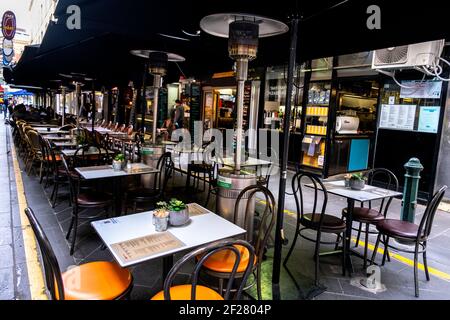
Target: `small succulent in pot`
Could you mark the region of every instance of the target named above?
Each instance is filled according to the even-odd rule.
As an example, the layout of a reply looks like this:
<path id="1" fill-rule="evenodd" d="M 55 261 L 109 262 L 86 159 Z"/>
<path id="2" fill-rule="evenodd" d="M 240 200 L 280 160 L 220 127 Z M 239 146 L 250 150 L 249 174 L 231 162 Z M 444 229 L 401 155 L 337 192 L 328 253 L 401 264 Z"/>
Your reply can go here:
<path id="1" fill-rule="evenodd" d="M 174 198 L 172 198 L 167 205 L 167 209 L 168 209 L 170 213 L 169 218 L 170 224 L 174 226 L 181 226 L 185 224 L 189 221 L 189 214 L 187 205 L 182 201 Z"/>
<path id="2" fill-rule="evenodd" d="M 125 161 L 125 156 L 121 153 L 117 155 L 116 155 L 114 159 L 113 160 L 113 169 L 116 171 L 120 171 L 124 167 Z"/>
<path id="3" fill-rule="evenodd" d="M 352 175 L 349 182 L 350 184 L 350 188 L 354 190 L 362 190 L 365 188 L 366 178 L 362 173 L 356 173 Z"/>

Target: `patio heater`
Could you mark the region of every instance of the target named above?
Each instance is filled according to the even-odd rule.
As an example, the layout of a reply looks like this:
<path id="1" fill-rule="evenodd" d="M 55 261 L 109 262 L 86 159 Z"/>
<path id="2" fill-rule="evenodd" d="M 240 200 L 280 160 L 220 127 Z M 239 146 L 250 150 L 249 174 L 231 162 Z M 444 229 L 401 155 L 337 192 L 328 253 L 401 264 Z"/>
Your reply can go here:
<path id="1" fill-rule="evenodd" d="M 162 79 L 167 73 L 168 62 L 184 62 L 185 58 L 177 54 L 160 51 L 150 50 L 133 50 L 130 54 L 148 59 L 148 72 L 154 76 L 153 85 L 154 90 L 153 107 L 153 120 L 152 141 L 153 145 L 156 145 L 157 127 L 158 113 L 159 91 L 162 85 Z M 146 77 L 144 74 L 143 95 L 142 94 L 144 106 L 146 99 L 146 90 L 145 83 Z M 142 121 L 144 124 L 145 116 L 145 108 L 143 108 L 142 117 Z"/>
<path id="2" fill-rule="evenodd" d="M 241 168 L 243 151 L 245 156 L 245 143 L 243 143 L 243 108 L 244 90 L 245 82 L 248 78 L 248 63 L 257 57 L 259 38 L 269 37 L 286 33 L 290 28 L 282 22 L 272 19 L 251 14 L 235 13 L 220 13 L 218 14 L 208 15 L 201 20 L 200 25 L 201 29 L 206 32 L 217 37 L 228 38 L 228 45 L 229 57 L 236 61 L 237 98 L 236 99 L 237 114 L 236 135 L 236 149 L 234 155 L 234 170 L 222 170 L 219 174 L 219 190 L 216 203 L 217 207 L 217 212 L 227 219 L 232 220 L 234 216 L 234 204 L 240 192 L 248 186 L 256 184 L 256 175 L 241 172 Z M 242 220 L 245 215 L 246 201 L 245 200 L 239 209 L 238 217 Z M 252 223 L 249 223 L 246 227 L 249 240 L 252 239 L 253 229 Z M 238 224 L 245 225 L 248 223 L 241 220 Z"/>
<path id="3" fill-rule="evenodd" d="M 148 72 L 154 76 L 153 86 L 154 90 L 153 95 L 153 117 L 152 138 L 152 142 L 151 146 L 144 144 L 141 149 L 142 155 L 142 161 L 146 164 L 155 168 L 157 167 L 159 159 L 165 152 L 165 145 L 157 145 L 158 114 L 159 92 L 162 85 L 162 79 L 167 74 L 168 62 L 181 62 L 185 61 L 185 58 L 177 54 L 160 51 L 150 50 L 132 50 L 130 54 L 147 59 Z M 142 127 L 144 131 L 145 125 L 146 88 L 147 68 L 144 73 L 143 81 L 142 100 L 143 105 L 142 112 Z M 151 188 L 154 184 L 155 175 L 142 175 L 141 180 L 142 184 L 147 188 Z"/>

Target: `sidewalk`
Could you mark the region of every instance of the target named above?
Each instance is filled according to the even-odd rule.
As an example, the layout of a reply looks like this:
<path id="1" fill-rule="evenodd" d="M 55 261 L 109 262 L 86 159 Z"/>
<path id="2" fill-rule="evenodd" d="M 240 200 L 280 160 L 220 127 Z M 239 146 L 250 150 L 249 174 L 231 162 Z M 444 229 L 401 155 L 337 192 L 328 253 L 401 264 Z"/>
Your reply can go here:
<path id="1" fill-rule="evenodd" d="M 18 200 L 15 177 L 10 148 L 8 144 L 9 134 L 9 128 L 4 123 L 3 118 L 0 121 L 0 186 L 2 186 L 0 190 L 0 300 L 12 300 L 14 299 L 23 300 L 31 299 L 28 280 L 28 273 L 24 247 L 21 223 L 19 211 Z"/>
<path id="2" fill-rule="evenodd" d="M 27 268 L 27 263 L 32 266 L 34 261 L 26 258 L 22 235 L 27 228 L 23 229 L 21 225 L 12 154 L 7 154 L 7 131 L 4 124 L 0 122 L 0 182 L 5 188 L 0 194 L 0 272 L 0 299 L 25 299 L 34 298 L 34 293 L 40 293 L 33 284 L 31 293 L 28 278 L 28 272 L 32 277 L 39 276 L 39 270 L 33 268 L 31 273 Z M 19 175 L 21 183 L 17 184 L 25 191 L 27 205 L 33 209 L 45 231 L 53 247 L 62 271 L 75 264 L 101 260 L 114 261 L 108 250 L 103 250 L 101 241 L 87 221 L 81 224 L 74 257 L 69 256 L 69 244 L 64 237 L 70 222 L 72 208 L 68 206 L 67 187 L 63 187 L 55 209 L 51 208 L 48 200 L 52 187 L 45 188 L 39 182 L 39 178 L 33 174 L 28 176 L 23 172 Z M 414 299 L 414 287 L 412 262 L 412 256 L 407 254 L 392 253 L 392 260 L 382 268 L 382 283 L 386 285 L 387 291 L 377 294 L 362 290 L 351 283 L 355 278 L 364 276 L 361 259 L 353 257 L 355 273 L 352 278 L 342 276 L 340 257 L 321 259 L 320 270 L 320 282 L 327 287 L 327 291 L 316 298 L 319 299 L 342 300 L 359 299 Z M 420 299 L 450 299 L 450 219 L 450 213 L 439 211 L 436 217 L 429 246 L 428 257 L 432 278 L 430 282 L 425 281 L 424 271 L 419 270 L 420 286 Z M 296 283 L 306 292 L 311 288 L 314 270 L 313 251 L 313 244 L 299 238 L 288 266 L 293 278 L 282 267 L 281 282 L 281 299 L 299 299 L 299 290 Z M 161 289 L 162 283 L 160 276 L 162 264 L 158 259 L 129 268 L 134 278 L 134 287 L 131 298 L 146 300 Z M 283 246 L 283 258 L 287 254 L 294 236 L 296 217 L 296 208 L 293 196 L 287 195 L 284 226 L 285 237 L 290 240 L 287 246 Z M 273 249 L 267 251 L 267 260 L 263 262 L 263 299 L 271 299 L 271 284 Z M 176 188 L 185 185 L 186 175 L 181 176 L 178 172 L 174 181 L 168 182 L 174 196 L 186 201 L 204 203 L 205 194 L 200 194 L 195 197 L 180 193 Z M 328 213 L 339 216 L 347 201 L 334 196 L 329 197 Z M 401 202 L 396 199 L 391 206 L 390 217 L 399 219 Z M 279 177 L 271 177 L 270 189 L 277 200 Z M 416 222 L 420 221 L 424 206 L 418 206 Z M 372 252 L 375 238 L 370 236 L 369 257 Z M 214 197 L 209 204 L 209 208 L 214 210 L 215 202 Z M 322 251 L 330 250 L 330 246 L 323 246 Z M 19 159 L 18 163 L 23 169 L 23 162 Z M 291 172 L 288 177 L 289 185 L 292 177 Z M 362 252 L 361 244 L 358 250 Z M 378 254 L 377 261 L 381 258 Z"/>

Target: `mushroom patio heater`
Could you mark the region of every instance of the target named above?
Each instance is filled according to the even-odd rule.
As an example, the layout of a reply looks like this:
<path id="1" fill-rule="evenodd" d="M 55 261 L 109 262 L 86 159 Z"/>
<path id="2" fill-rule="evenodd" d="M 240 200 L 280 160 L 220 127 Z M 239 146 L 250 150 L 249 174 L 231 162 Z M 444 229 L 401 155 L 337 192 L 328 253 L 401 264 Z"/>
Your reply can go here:
<path id="1" fill-rule="evenodd" d="M 157 167 L 159 159 L 165 152 L 165 145 L 157 145 L 157 131 L 159 91 L 162 84 L 162 79 L 167 73 L 168 62 L 181 62 L 185 61 L 185 58 L 177 54 L 159 51 L 149 50 L 133 50 L 130 54 L 147 59 L 148 72 L 154 76 L 154 80 L 153 85 L 154 89 L 153 108 L 153 117 L 152 144 L 150 145 L 144 144 L 141 151 L 143 162 L 155 168 Z M 142 175 L 141 180 L 142 184 L 147 188 L 151 188 L 154 184 L 155 175 Z M 144 73 L 143 83 L 142 100 L 145 106 L 146 97 L 146 84 L 147 69 Z M 142 110 L 142 117 L 143 129 L 145 122 L 145 107 L 143 107 Z"/>
<path id="2" fill-rule="evenodd" d="M 168 62 L 181 62 L 185 61 L 185 58 L 181 56 L 176 54 L 159 51 L 149 50 L 132 50 L 131 54 L 148 59 L 148 72 L 154 76 L 153 88 L 154 86 L 153 111 L 153 119 L 152 142 L 155 146 L 156 142 L 157 128 L 157 119 L 159 94 L 159 90 L 162 84 L 162 79 L 167 73 Z M 145 117 L 145 109 L 142 114 L 142 118 L 143 124 Z M 143 98 L 145 102 L 145 82 L 144 84 Z"/>
<path id="3" fill-rule="evenodd" d="M 207 16 L 201 20 L 200 25 L 202 30 L 212 35 L 224 38 L 228 38 L 228 49 L 230 58 L 236 61 L 237 96 L 236 99 L 237 115 L 236 132 L 236 149 L 234 155 L 234 170 L 230 171 L 221 170 L 219 177 L 219 189 L 218 198 L 216 202 L 218 213 L 228 219 L 233 219 L 234 213 L 234 204 L 240 192 L 248 186 L 256 184 L 256 176 L 252 174 L 245 174 L 241 172 L 242 156 L 242 148 L 246 146 L 243 142 L 243 108 L 244 90 L 245 82 L 248 77 L 248 63 L 257 57 L 259 38 L 268 37 L 286 33 L 290 28 L 282 22 L 272 19 L 251 14 L 233 13 L 220 13 Z M 238 216 L 243 218 L 246 205 L 246 203 L 242 203 L 240 207 Z M 247 229 L 251 240 L 253 227 L 250 223 Z M 240 221 L 242 225 L 246 224 L 244 221 Z"/>

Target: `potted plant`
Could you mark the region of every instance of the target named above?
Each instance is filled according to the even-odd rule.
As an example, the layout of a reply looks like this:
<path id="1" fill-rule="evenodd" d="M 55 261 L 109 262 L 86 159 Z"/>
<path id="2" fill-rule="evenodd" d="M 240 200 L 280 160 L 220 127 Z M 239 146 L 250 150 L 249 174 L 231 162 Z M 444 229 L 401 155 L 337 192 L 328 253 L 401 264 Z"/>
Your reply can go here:
<path id="1" fill-rule="evenodd" d="M 357 173 L 352 175 L 349 182 L 350 186 L 351 189 L 356 190 L 363 190 L 365 187 L 366 179 L 362 173 Z"/>
<path id="2" fill-rule="evenodd" d="M 153 216 L 153 223 L 155 226 L 155 230 L 158 232 L 162 232 L 167 230 L 169 221 L 169 212 L 167 209 L 167 203 L 163 202 L 158 202 L 157 205 L 157 209 L 154 211 Z"/>
<path id="3" fill-rule="evenodd" d="M 125 161 L 125 157 L 124 154 L 120 153 L 121 154 L 116 155 L 114 159 L 113 160 L 113 167 L 114 171 L 121 171 L 124 166 Z"/>
<path id="4" fill-rule="evenodd" d="M 167 205 L 167 208 L 169 212 L 169 221 L 172 226 L 181 226 L 185 224 L 189 221 L 189 214 L 187 205 L 184 202 L 174 198 L 173 197 Z"/>
<path id="5" fill-rule="evenodd" d="M 82 135 L 77 135 L 76 138 L 76 142 L 78 146 L 79 147 L 83 146 L 86 142 L 86 140 L 84 136 Z"/>

